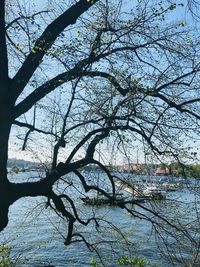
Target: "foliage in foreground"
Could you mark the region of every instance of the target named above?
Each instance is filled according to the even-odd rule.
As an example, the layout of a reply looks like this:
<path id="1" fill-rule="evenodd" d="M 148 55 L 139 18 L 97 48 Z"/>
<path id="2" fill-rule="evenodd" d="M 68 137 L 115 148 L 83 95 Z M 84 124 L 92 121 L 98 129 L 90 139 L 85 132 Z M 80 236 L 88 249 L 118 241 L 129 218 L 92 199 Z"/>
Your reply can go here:
<path id="1" fill-rule="evenodd" d="M 153 264 L 150 263 L 146 258 L 136 257 L 132 258 L 127 256 L 123 256 L 118 259 L 118 266 L 135 267 L 157 267 L 157 265 Z M 90 262 L 90 266 L 93 267 L 101 267 L 100 263 L 99 263 L 94 259 L 92 258 Z"/>
<path id="2" fill-rule="evenodd" d="M 14 267 L 15 265 L 14 261 L 10 258 L 11 247 L 7 245 L 1 245 L 0 248 L 0 267 Z"/>

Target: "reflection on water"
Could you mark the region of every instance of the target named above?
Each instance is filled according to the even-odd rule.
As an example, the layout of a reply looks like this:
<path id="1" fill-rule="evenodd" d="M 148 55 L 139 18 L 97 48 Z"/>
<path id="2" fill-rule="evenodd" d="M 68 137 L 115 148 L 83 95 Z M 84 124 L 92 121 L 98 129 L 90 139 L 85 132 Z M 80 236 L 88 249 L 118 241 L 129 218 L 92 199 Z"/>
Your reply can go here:
<path id="1" fill-rule="evenodd" d="M 44 198 L 25 198 L 16 202 L 10 209 L 10 221 L 8 227 L 0 234 L 1 242 L 9 242 L 12 247 L 12 256 L 18 256 L 22 259 L 28 258 L 28 264 L 20 262 L 18 266 L 46 266 L 50 264 L 61 267 L 66 266 L 88 267 L 91 257 L 97 257 L 95 253 L 90 252 L 83 243 L 76 243 L 66 247 L 63 243 L 65 231 L 65 225 L 61 219 L 51 211 L 45 208 Z M 116 207 L 95 207 L 87 206 L 82 203 L 75 190 L 71 189 L 69 193 L 76 201 L 79 213 L 84 218 L 95 213 L 97 217 L 101 218 L 101 233 L 96 233 L 94 223 L 86 227 L 78 225 L 76 230 L 84 234 L 88 240 L 95 243 L 99 243 L 99 251 L 108 266 L 117 266 L 116 260 L 120 255 L 141 256 L 147 257 L 150 261 L 157 264 L 162 267 L 170 267 L 172 263 L 167 263 L 166 259 L 162 256 L 160 252 L 165 246 L 159 243 L 161 241 L 158 235 L 155 240 L 155 230 L 150 223 L 130 215 L 126 212 Z M 194 192 L 190 192 L 188 188 L 167 193 L 167 200 L 156 202 L 154 204 L 150 201 L 145 206 L 151 208 L 166 215 L 166 217 L 171 217 L 172 221 L 177 223 L 181 221 L 186 224 L 190 222 L 194 223 L 199 205 L 199 199 Z M 19 173 L 11 177 L 12 180 L 20 182 L 27 179 L 27 175 L 37 177 L 37 173 Z M 176 252 L 178 252 L 176 241 L 173 237 L 165 233 L 165 237 L 171 245 L 172 251 L 176 246 Z M 186 260 L 191 257 L 191 251 L 182 247 L 182 255 Z M 121 229 L 122 233 L 121 235 L 117 229 L 112 227 L 111 223 Z M 138 213 L 143 212 L 141 208 L 135 207 Z M 101 243 L 101 241 L 107 241 L 107 243 Z M 160 244 L 158 248 L 156 241 Z M 105 177 L 102 178 L 105 184 Z M 152 215 L 152 220 L 156 219 Z M 105 222 L 109 219 L 110 223 Z M 180 263 L 175 266 L 181 266 Z M 149 213 L 145 211 L 146 215 Z"/>

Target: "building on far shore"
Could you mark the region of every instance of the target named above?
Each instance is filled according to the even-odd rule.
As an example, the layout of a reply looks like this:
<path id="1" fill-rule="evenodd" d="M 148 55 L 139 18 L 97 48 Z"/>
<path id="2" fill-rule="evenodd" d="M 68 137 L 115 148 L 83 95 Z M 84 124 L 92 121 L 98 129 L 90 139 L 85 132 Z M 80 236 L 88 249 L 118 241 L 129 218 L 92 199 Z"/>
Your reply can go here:
<path id="1" fill-rule="evenodd" d="M 157 167 L 154 172 L 156 176 L 157 174 L 158 176 L 161 175 L 170 175 L 170 171 L 168 167 Z"/>
<path id="2" fill-rule="evenodd" d="M 129 163 L 131 164 L 126 164 L 119 166 L 118 165 L 115 169 L 120 172 L 131 173 L 147 175 L 157 175 L 157 176 L 161 175 L 161 176 L 165 175 L 170 175 L 170 171 L 168 167 L 160 166 L 156 164 L 147 164 Z"/>

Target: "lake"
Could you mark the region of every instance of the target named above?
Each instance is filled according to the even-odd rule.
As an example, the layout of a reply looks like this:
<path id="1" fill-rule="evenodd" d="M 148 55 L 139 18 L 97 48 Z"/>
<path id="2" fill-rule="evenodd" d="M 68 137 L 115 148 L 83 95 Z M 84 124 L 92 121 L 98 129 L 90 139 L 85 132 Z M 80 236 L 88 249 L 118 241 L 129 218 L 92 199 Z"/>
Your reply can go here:
<path id="1" fill-rule="evenodd" d="M 151 223 L 145 221 L 145 216 L 150 216 L 149 212 L 144 210 L 139 207 L 133 207 L 138 217 L 132 216 L 125 211 L 119 208 L 110 206 L 94 207 L 85 205 L 80 198 L 84 192 L 76 183 L 76 178 L 74 184 L 80 192 L 70 187 L 68 193 L 74 200 L 78 209 L 79 214 L 84 218 L 94 213 L 101 219 L 100 224 L 100 233 L 97 233 L 93 224 L 86 227 L 76 224 L 76 231 L 80 232 L 91 242 L 98 244 L 98 251 L 107 267 L 117 267 L 117 259 L 123 255 L 146 257 L 151 262 L 156 264 L 161 267 L 169 267 L 173 266 L 162 254 L 167 244 L 173 258 L 177 257 L 185 263 L 190 259 L 195 252 L 195 247 L 188 246 L 187 239 L 182 238 L 182 232 L 175 233 L 173 236 L 163 230 L 165 223 L 156 218 L 151 213 L 151 218 L 154 223 L 158 223 L 161 227 L 152 227 Z M 64 246 L 64 239 L 66 231 L 66 225 L 55 213 L 50 210 L 45 208 L 45 198 L 24 198 L 16 202 L 10 209 L 10 219 L 8 227 L 0 233 L 1 243 L 6 242 L 12 247 L 11 257 L 15 258 L 18 257 L 18 267 L 24 266 L 39 267 L 51 265 L 62 267 L 67 266 L 88 267 L 92 257 L 98 260 L 97 253 L 89 251 L 85 244 L 81 243 L 75 243 L 68 246 Z M 151 209 L 164 216 L 177 225 L 181 223 L 187 226 L 189 232 L 194 239 L 199 239 L 198 225 L 199 199 L 199 189 L 191 189 L 189 185 L 174 192 L 167 192 L 167 200 L 159 201 L 148 201 L 144 206 Z M 38 173 L 34 172 L 26 173 L 10 174 L 10 180 L 21 182 L 29 179 L 37 179 Z M 106 177 L 100 173 L 100 181 L 105 185 Z M 55 188 L 58 192 L 64 186 L 62 185 Z M 190 185 L 197 182 L 194 180 L 190 180 Z M 74 177 L 70 176 L 67 178 L 74 181 Z M 183 266 L 181 262 L 174 266 Z M 88 174 L 90 182 L 92 175 Z M 139 218 L 143 213 L 143 220 Z M 117 228 L 112 227 L 113 223 Z M 141 179 L 137 177 L 134 179 Z M 117 230 L 120 229 L 122 233 Z"/>

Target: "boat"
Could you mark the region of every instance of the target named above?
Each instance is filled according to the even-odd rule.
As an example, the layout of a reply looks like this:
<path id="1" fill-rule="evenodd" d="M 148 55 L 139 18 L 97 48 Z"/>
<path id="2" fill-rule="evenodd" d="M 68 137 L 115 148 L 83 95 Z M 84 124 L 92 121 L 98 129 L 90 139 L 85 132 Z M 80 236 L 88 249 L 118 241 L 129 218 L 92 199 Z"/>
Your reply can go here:
<path id="1" fill-rule="evenodd" d="M 175 191 L 180 188 L 180 184 L 179 183 L 175 184 L 169 183 L 170 182 L 166 182 L 162 184 L 162 188 L 169 192 L 171 192 Z"/>
<path id="2" fill-rule="evenodd" d="M 127 200 L 127 199 L 132 202 L 129 203 L 135 204 L 140 203 L 144 203 L 144 199 L 136 198 L 134 198 L 130 200 L 130 198 L 128 198 L 121 196 L 124 194 L 120 193 L 115 194 L 117 195 L 116 198 L 112 199 L 112 200 L 104 196 L 100 197 L 94 197 L 90 198 L 90 197 L 81 198 L 81 199 L 84 203 L 84 204 L 96 206 L 108 205 L 112 206 L 116 206 L 122 204 Z"/>
<path id="3" fill-rule="evenodd" d="M 124 181 L 119 180 L 121 181 L 115 181 L 115 185 L 126 192 L 130 194 L 137 199 L 146 199 L 161 200 L 166 199 L 166 191 L 161 189 L 154 185 L 148 185 L 144 187 L 144 184 L 143 186 L 138 184 L 132 185 Z"/>
<path id="4" fill-rule="evenodd" d="M 143 191 L 141 196 L 147 198 L 155 200 L 161 200 L 166 199 L 166 191 L 162 190 L 163 189 L 158 188 L 155 186 L 148 186 L 150 187 L 146 187 Z"/>
<path id="5" fill-rule="evenodd" d="M 129 183 L 125 181 L 124 181 L 119 180 L 115 182 L 115 185 L 122 190 L 132 195 L 133 196 L 137 196 L 142 194 L 141 186 L 139 185 L 132 185 Z"/>
<path id="6" fill-rule="evenodd" d="M 91 197 L 86 197 L 80 199 L 86 204 L 89 205 L 94 205 L 98 206 L 105 205 L 118 205 L 119 203 L 124 201 L 124 199 L 121 193 L 115 195 L 117 196 L 112 200 L 102 195 L 101 196 Z"/>

